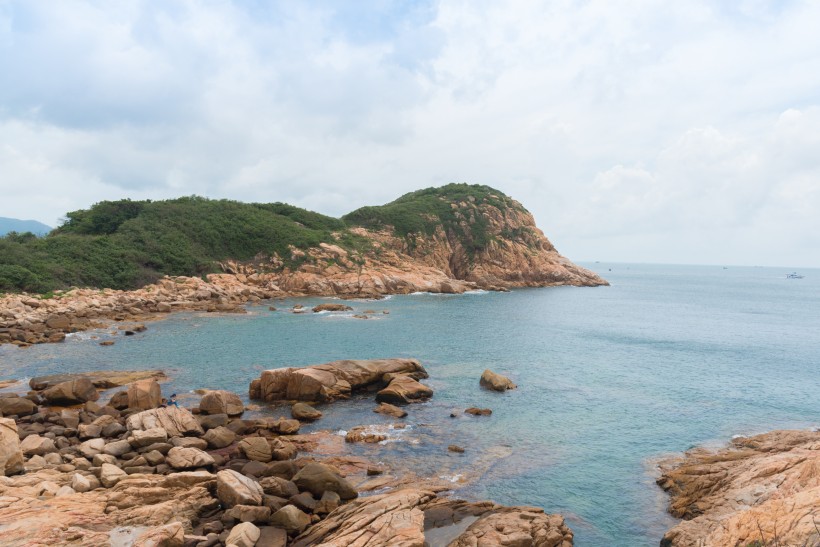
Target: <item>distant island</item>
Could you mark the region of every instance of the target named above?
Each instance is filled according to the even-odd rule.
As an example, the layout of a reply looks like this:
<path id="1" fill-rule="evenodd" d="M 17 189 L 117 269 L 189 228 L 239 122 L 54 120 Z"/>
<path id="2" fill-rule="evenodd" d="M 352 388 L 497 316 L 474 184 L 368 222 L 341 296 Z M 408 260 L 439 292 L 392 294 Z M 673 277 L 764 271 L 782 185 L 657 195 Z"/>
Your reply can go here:
<path id="1" fill-rule="evenodd" d="M 0 236 L 4 236 L 9 233 L 13 232 L 22 233 L 32 233 L 38 236 L 42 236 L 50 232 L 52 229 L 51 227 L 38 221 L 32 220 L 23 220 L 14 218 L 0 217 Z"/>
<path id="2" fill-rule="evenodd" d="M 192 196 L 160 201 L 102 201 L 85 210 L 69 212 L 65 223 L 41 238 L 17 231 L 0 238 L 0 291 L 43 293 L 75 287 L 88 287 L 133 290 L 156 282 L 165 276 L 202 277 L 216 273 L 264 276 L 267 282 L 289 292 L 330 295 L 372 295 L 409 292 L 425 286 L 436 292 L 461 292 L 470 288 L 503 289 L 511 287 L 561 285 L 592 286 L 607 284 L 605 280 L 562 257 L 535 224 L 532 216 L 521 204 L 493 188 L 480 185 L 452 184 L 411 192 L 386 205 L 363 207 L 338 219 L 282 203 L 245 203 Z"/>

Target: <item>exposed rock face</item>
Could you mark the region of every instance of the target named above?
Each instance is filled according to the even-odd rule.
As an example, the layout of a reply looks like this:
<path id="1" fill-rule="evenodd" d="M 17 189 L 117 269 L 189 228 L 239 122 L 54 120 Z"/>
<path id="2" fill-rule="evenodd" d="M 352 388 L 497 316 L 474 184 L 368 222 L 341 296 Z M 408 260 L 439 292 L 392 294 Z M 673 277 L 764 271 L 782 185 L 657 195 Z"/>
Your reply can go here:
<path id="1" fill-rule="evenodd" d="M 535 547 L 571 547 L 573 543 L 573 533 L 565 524 L 561 515 L 547 515 L 541 508 L 527 507 L 508 507 L 495 510 L 481 517 L 450 543 L 448 547 L 469 547 L 497 545 L 529 545 Z"/>
<path id="2" fill-rule="evenodd" d="M 686 519 L 666 533 L 660 545 L 670 547 L 693 547 L 707 545 L 820 545 L 820 533 L 817 528 L 820 518 L 817 514 L 820 503 L 820 431 L 774 431 L 753 437 L 733 439 L 729 447 L 716 452 L 697 449 L 662 465 L 663 473 L 657 483 L 671 495 L 669 510 L 672 515 Z"/>
<path id="3" fill-rule="evenodd" d="M 486 369 L 482 374 L 480 380 L 480 384 L 482 387 L 496 391 L 504 391 L 517 388 L 517 386 L 508 378 L 502 375 L 495 373 L 488 369 Z"/>
<path id="4" fill-rule="evenodd" d="M 37 377 L 32 378 L 29 383 L 30 387 L 34 390 L 40 391 L 57 384 L 83 378 L 88 378 L 97 389 L 109 389 L 126 385 L 139 380 L 153 378 L 158 380 L 165 379 L 165 375 L 163 371 L 159 370 L 147 370 L 145 371 L 96 371 L 84 373 L 66 374 L 60 374 Z"/>
<path id="5" fill-rule="evenodd" d="M 377 360 L 350 360 L 338 361 L 301 368 L 282 368 L 263 371 L 259 382 L 251 384 L 250 394 L 252 398 L 259 398 L 268 402 L 280 400 L 295 400 L 329 402 L 337 399 L 349 397 L 352 391 L 382 382 L 382 377 L 387 373 L 400 373 L 416 379 L 428 377 L 427 372 L 416 359 L 379 359 Z"/>
<path id="6" fill-rule="evenodd" d="M 0 476 L 4 475 L 6 476 L 18 473 L 23 470 L 23 456 L 20 445 L 17 425 L 13 419 L 5 418 L 0 418 Z"/>

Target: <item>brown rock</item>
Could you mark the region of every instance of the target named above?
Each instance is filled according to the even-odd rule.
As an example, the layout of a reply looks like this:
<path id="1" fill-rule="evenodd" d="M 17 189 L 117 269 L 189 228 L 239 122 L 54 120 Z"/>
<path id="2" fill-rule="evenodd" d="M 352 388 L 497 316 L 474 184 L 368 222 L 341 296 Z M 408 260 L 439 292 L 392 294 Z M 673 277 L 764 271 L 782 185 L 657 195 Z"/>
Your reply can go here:
<path id="1" fill-rule="evenodd" d="M 273 457 L 271 447 L 267 439 L 262 437 L 247 437 L 238 443 L 239 448 L 245 455 L 247 459 L 265 463 L 270 461 Z"/>
<path id="2" fill-rule="evenodd" d="M 464 448 L 457 445 L 449 445 L 448 447 L 448 451 L 458 453 L 462 453 L 466 452 Z"/>
<path id="3" fill-rule="evenodd" d="M 427 373 L 416 359 L 384 359 L 378 360 L 356 361 L 352 360 L 340 361 L 300 368 L 285 368 L 263 371 L 259 384 L 258 392 L 261 399 L 270 402 L 280 400 L 293 400 L 326 402 L 348 397 L 352 391 L 366 387 L 373 384 L 380 383 L 385 373 L 404 373 L 416 378 L 427 378 Z"/>
<path id="4" fill-rule="evenodd" d="M 287 499 L 299 493 L 299 491 L 295 483 L 289 480 L 273 476 L 261 478 L 260 483 L 265 494 Z"/>
<path id="5" fill-rule="evenodd" d="M 398 407 L 388 403 L 380 403 L 374 410 L 374 412 L 391 416 L 398 418 L 403 418 L 407 416 L 407 412 L 404 410 Z"/>
<path id="6" fill-rule="evenodd" d="M 42 392 L 42 396 L 48 404 L 59 405 L 70 405 L 82 403 L 89 401 L 95 401 L 99 398 L 99 394 L 91 381 L 86 378 L 78 378 L 78 379 L 60 383 L 46 389 Z"/>
<path id="7" fill-rule="evenodd" d="M 349 500 L 357 497 L 357 493 L 354 487 L 331 467 L 320 463 L 312 462 L 304 466 L 293 478 L 293 482 L 302 490 L 306 490 L 310 492 L 316 497 L 321 498 L 325 491 L 330 490 L 336 492 L 344 500 Z"/>
<path id="8" fill-rule="evenodd" d="M 294 505 L 286 505 L 280 509 L 270 517 L 270 524 L 283 529 L 292 534 L 296 534 L 300 533 L 311 524 L 310 516 L 306 514 Z"/>
<path id="9" fill-rule="evenodd" d="M 540 547 L 560 547 L 571 546 L 573 542 L 573 533 L 565 524 L 561 515 L 546 515 L 542 509 L 533 507 L 507 507 L 498 509 L 482 516 L 450 543 L 448 547 L 472 547 L 478 545 L 528 545 Z"/>
<path id="10" fill-rule="evenodd" d="M 139 380 L 154 378 L 155 379 L 164 379 L 165 375 L 163 371 L 159 370 L 147 370 L 143 371 L 97 371 L 82 373 L 59 374 L 36 377 L 32 378 L 29 383 L 30 387 L 34 390 L 40 391 L 57 384 L 83 378 L 90 380 L 95 387 L 99 389 L 109 389 L 126 385 Z"/>
<path id="11" fill-rule="evenodd" d="M 236 505 L 225 511 L 225 516 L 236 519 L 241 522 L 245 522 L 266 523 L 271 516 L 271 508 L 264 506 Z"/>
<path id="12" fill-rule="evenodd" d="M 17 426 L 14 420 L 9 418 L 0 418 L 0 476 L 4 475 L 6 476 L 16 474 L 23 471 L 23 455 L 21 449 Z"/>
<path id="13" fill-rule="evenodd" d="M 187 470 L 202 467 L 212 466 L 215 462 L 213 457 L 207 453 L 196 448 L 188 447 L 173 447 L 167 454 L 164 461 L 172 468 L 178 470 Z"/>
<path id="14" fill-rule="evenodd" d="M 343 304 L 335 303 L 323 303 L 312 308 L 312 312 L 316 313 L 324 311 L 335 312 L 339 312 L 350 311 L 354 309 L 349 306 Z"/>
<path id="15" fill-rule="evenodd" d="M 379 391 L 376 396 L 376 401 L 379 402 L 395 404 L 403 404 L 419 402 L 433 396 L 433 390 L 410 377 L 401 375 L 392 379 L 387 387 Z"/>
<path id="16" fill-rule="evenodd" d="M 182 547 L 184 544 L 184 526 L 179 522 L 173 522 L 173 523 L 151 529 L 138 536 L 133 544 L 134 547 Z"/>
<path id="17" fill-rule="evenodd" d="M 214 390 L 206 393 L 202 398 L 199 405 L 200 412 L 203 414 L 226 414 L 232 417 L 243 415 L 244 410 L 244 405 L 237 394 L 224 390 Z"/>
<path id="18" fill-rule="evenodd" d="M 33 414 L 37 412 L 37 405 L 30 400 L 25 398 L 14 396 L 9 397 L 0 397 L 0 413 L 4 416 L 9 416 L 14 415 L 21 416 L 25 416 Z"/>
<path id="19" fill-rule="evenodd" d="M 375 444 L 387 439 L 387 435 L 384 433 L 378 430 L 373 426 L 357 426 L 350 429 L 345 436 L 345 441 L 349 443 L 360 442 Z"/>
<path id="20" fill-rule="evenodd" d="M 20 444 L 20 449 L 24 455 L 29 456 L 37 455 L 41 456 L 56 451 L 57 449 L 52 439 L 34 434 L 26 437 Z"/>
<path id="21" fill-rule="evenodd" d="M 259 483 L 232 470 L 224 470 L 217 473 L 217 496 L 224 506 L 229 508 L 235 505 L 261 505 L 262 501 L 263 491 Z"/>
<path id="22" fill-rule="evenodd" d="M 203 430 L 199 423 L 192 413 L 186 409 L 174 406 L 148 410 L 131 415 L 126 421 L 126 425 L 129 431 L 159 428 L 164 429 L 169 437 L 177 437 L 203 434 Z"/>
<path id="23" fill-rule="evenodd" d="M 206 441 L 209 447 L 214 448 L 223 448 L 232 444 L 236 438 L 236 434 L 228 428 L 220 426 L 209 430 L 201 438 Z"/>
<path id="24" fill-rule="evenodd" d="M 517 387 L 509 378 L 495 373 L 487 369 L 482 374 L 480 380 L 480 384 L 482 387 L 496 391 L 504 391 L 517 388 Z"/>
<path id="25" fill-rule="evenodd" d="M 161 389 L 157 381 L 153 379 L 141 380 L 130 385 L 127 390 L 128 404 L 128 408 L 140 410 L 148 410 L 158 408 L 162 402 L 162 396 Z"/>
<path id="26" fill-rule="evenodd" d="M 260 529 L 250 522 L 244 522 L 234 527 L 225 540 L 226 545 L 241 547 L 254 547 L 259 539 L 261 534 Z"/>
<path id="27" fill-rule="evenodd" d="M 464 412 L 471 415 L 478 416 L 488 416 L 492 414 L 492 410 L 487 408 L 483 409 L 474 407 L 469 407 Z"/>
<path id="28" fill-rule="evenodd" d="M 291 414 L 293 418 L 302 421 L 307 421 L 312 422 L 322 417 L 322 412 L 305 403 L 295 403 L 291 408 Z"/>

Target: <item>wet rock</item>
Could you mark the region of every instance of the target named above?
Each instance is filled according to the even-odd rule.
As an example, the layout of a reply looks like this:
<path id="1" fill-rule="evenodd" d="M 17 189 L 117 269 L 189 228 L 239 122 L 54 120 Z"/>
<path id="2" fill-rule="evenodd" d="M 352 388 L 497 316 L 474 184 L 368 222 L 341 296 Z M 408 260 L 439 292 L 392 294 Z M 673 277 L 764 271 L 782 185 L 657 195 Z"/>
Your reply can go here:
<path id="1" fill-rule="evenodd" d="M 14 420 L 9 418 L 0 418 L 0 476 L 4 475 L 6 476 L 16 474 L 23 471 L 23 456 L 21 448 L 17 426 Z"/>
<path id="2" fill-rule="evenodd" d="M 259 483 L 232 470 L 224 470 L 217 473 L 217 496 L 224 506 L 229 508 L 235 505 L 261 505 L 263 493 L 262 488 Z"/>
<path id="3" fill-rule="evenodd" d="M 41 394 L 47 403 L 53 405 L 70 405 L 84 403 L 88 401 L 95 401 L 99 398 L 99 394 L 91 381 L 86 378 L 78 378 L 78 379 L 60 383 L 46 389 Z"/>
<path id="4" fill-rule="evenodd" d="M 312 422 L 322 417 L 322 413 L 306 403 L 296 403 L 291 408 L 291 414 L 293 418 L 302 421 L 307 421 Z"/>
<path id="5" fill-rule="evenodd" d="M 254 547 L 259 539 L 261 533 L 258 527 L 248 521 L 235 526 L 227 537 L 225 543 L 228 545 L 239 547 Z"/>
<path id="6" fill-rule="evenodd" d="M 353 311 L 351 307 L 343 304 L 335 303 L 324 303 L 313 307 L 312 310 L 315 314 L 323 311 L 336 312 Z"/>
<path id="7" fill-rule="evenodd" d="M 374 410 L 374 412 L 399 418 L 403 418 L 407 416 L 407 412 L 404 410 L 398 407 L 388 403 L 380 403 Z"/>
<path id="8" fill-rule="evenodd" d="M 310 516 L 305 513 L 293 505 L 286 505 L 271 516 L 269 521 L 271 525 L 282 528 L 291 534 L 297 534 L 302 532 L 310 525 L 311 521 Z"/>
<path id="9" fill-rule="evenodd" d="M 148 379 L 135 382 L 129 386 L 127 392 L 128 404 L 128 408 L 140 410 L 148 410 L 158 408 L 162 402 L 162 395 L 159 383 L 153 379 Z"/>
<path id="10" fill-rule="evenodd" d="M 383 441 L 387 439 L 387 435 L 381 432 L 377 431 L 373 428 L 369 426 L 357 426 L 350 429 L 345 436 L 345 441 L 349 443 L 362 442 L 374 444 Z"/>
<path id="11" fill-rule="evenodd" d="M 465 410 L 464 413 L 469 414 L 475 416 L 488 416 L 492 414 L 492 410 L 488 408 L 483 409 L 474 407 L 470 407 Z"/>
<path id="12" fill-rule="evenodd" d="M 181 470 L 185 470 L 214 465 L 214 458 L 207 453 L 196 448 L 173 447 L 167 454 L 165 461 L 168 465 L 174 469 Z"/>
<path id="13" fill-rule="evenodd" d="M 199 405 L 200 412 L 203 414 L 226 414 L 231 417 L 239 416 L 244 413 L 244 405 L 238 395 L 229 391 L 223 390 L 214 390 L 206 393 L 202 398 Z"/>
<path id="14" fill-rule="evenodd" d="M 356 498 L 358 494 L 353 486 L 344 478 L 328 465 L 312 462 L 304 466 L 293 478 L 293 482 L 298 486 L 300 490 L 305 490 L 311 492 L 315 497 L 319 498 L 328 490 L 334 491 L 344 500 L 348 500 Z"/>
<path id="15" fill-rule="evenodd" d="M 382 360 L 340 361 L 300 368 L 283 368 L 264 371 L 256 387 L 252 385 L 250 391 L 266 401 L 291 400 L 326 402 L 348 397 L 353 390 L 361 389 L 373 384 L 380 383 L 385 373 L 403 373 L 418 378 L 427 378 L 427 373 L 418 361 L 413 359 L 384 359 Z"/>
<path id="16" fill-rule="evenodd" d="M 307 513 L 312 513 L 319 502 L 308 492 L 302 492 L 289 498 L 289 502 L 301 510 Z"/>
<path id="17" fill-rule="evenodd" d="M 260 537 L 257 543 L 257 547 L 285 547 L 287 542 L 287 532 L 283 529 L 270 526 L 260 527 Z"/>
<path id="18" fill-rule="evenodd" d="M 448 447 L 448 451 L 458 453 L 462 453 L 466 452 L 464 448 L 457 445 L 449 445 Z"/>
<path id="19" fill-rule="evenodd" d="M 420 402 L 433 396 L 433 390 L 408 376 L 402 375 L 393 378 L 387 387 L 379 391 L 376 396 L 376 402 L 396 404 L 405 404 L 415 402 Z"/>
<path id="20" fill-rule="evenodd" d="M 495 373 L 487 369 L 482 374 L 480 381 L 480 385 L 485 388 L 488 389 L 502 392 L 507 390 L 514 389 L 517 387 L 509 378 Z"/>

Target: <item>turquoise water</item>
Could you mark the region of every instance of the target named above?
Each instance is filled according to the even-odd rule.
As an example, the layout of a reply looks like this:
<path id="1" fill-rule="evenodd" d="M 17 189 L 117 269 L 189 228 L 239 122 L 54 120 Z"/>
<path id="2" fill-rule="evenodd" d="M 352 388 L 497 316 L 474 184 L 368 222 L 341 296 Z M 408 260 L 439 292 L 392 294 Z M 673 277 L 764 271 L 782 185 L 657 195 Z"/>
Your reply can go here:
<path id="1" fill-rule="evenodd" d="M 595 264 L 590 266 L 612 282 L 612 287 L 527 289 L 503 293 L 398 296 L 376 302 L 353 302 L 354 309 L 389 310 L 367 321 L 325 314 L 298 315 L 256 306 L 246 315 L 181 314 L 149 325 L 148 332 L 119 340 L 113 347 L 101 347 L 85 333 L 63 343 L 29 348 L 0 347 L 0 377 L 27 377 L 50 372 L 114 368 L 163 368 L 170 372 L 173 381 L 162 389 L 182 392 L 199 387 L 222 387 L 245 395 L 249 381 L 266 368 L 317 363 L 343 358 L 416 357 L 427 367 L 435 394 L 431 402 L 410 407 L 409 429 L 384 446 L 351 446 L 354 452 L 425 475 L 446 476 L 481 474 L 483 479 L 458 491 L 461 497 L 490 498 L 500 503 L 536 505 L 564 514 L 576 534 L 576 546 L 657 545 L 664 531 L 676 522 L 665 514 L 666 496 L 653 484 L 656 459 L 697 445 L 723 443 L 733 435 L 820 425 L 820 270 L 804 270 L 805 280 L 785 280 L 786 269 Z M 307 429 L 343 430 L 355 425 L 385 423 L 391 420 L 373 413 L 373 398 L 364 396 L 332 405 L 322 420 Z M 477 380 L 485 367 L 510 376 L 520 388 L 500 395 L 479 389 Z M 451 409 L 475 405 L 494 409 L 492 417 L 450 419 Z M 281 309 L 297 302 L 308 305 L 325 300 L 304 298 L 274 303 Z M 447 453 L 448 443 L 467 448 L 463 456 Z M 284 413 L 283 408 L 266 408 L 263 412 Z"/>

